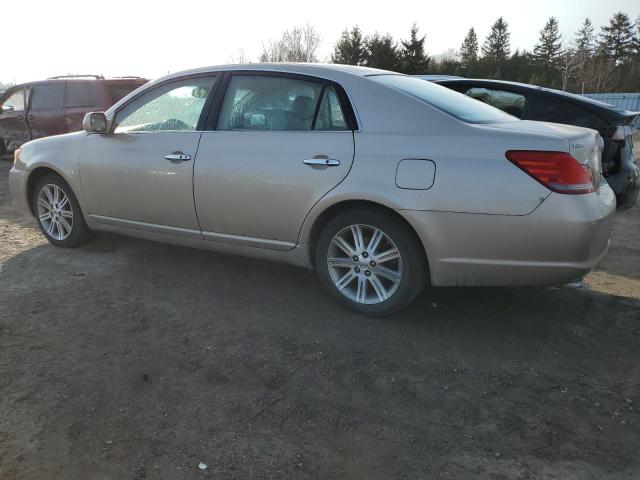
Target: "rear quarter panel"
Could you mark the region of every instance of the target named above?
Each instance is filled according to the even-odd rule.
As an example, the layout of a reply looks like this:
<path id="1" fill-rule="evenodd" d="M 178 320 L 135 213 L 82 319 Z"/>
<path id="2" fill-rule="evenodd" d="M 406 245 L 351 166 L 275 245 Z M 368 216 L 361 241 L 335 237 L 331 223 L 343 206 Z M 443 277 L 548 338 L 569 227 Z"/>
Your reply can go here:
<path id="1" fill-rule="evenodd" d="M 511 149 L 544 149 L 543 142 L 519 135 L 505 135 L 470 126 L 457 134 L 432 136 L 428 134 L 420 136 L 356 134 L 356 159 L 350 175 L 336 190 L 373 191 L 396 209 L 421 210 L 510 215 L 526 215 L 535 209 L 550 193 L 547 189 L 530 178 L 506 159 L 505 152 Z M 432 188 L 424 190 L 399 189 L 395 183 L 396 168 L 401 159 L 428 159 L 435 163 L 435 176 Z M 547 148 L 560 148 L 556 141 L 551 141 Z"/>

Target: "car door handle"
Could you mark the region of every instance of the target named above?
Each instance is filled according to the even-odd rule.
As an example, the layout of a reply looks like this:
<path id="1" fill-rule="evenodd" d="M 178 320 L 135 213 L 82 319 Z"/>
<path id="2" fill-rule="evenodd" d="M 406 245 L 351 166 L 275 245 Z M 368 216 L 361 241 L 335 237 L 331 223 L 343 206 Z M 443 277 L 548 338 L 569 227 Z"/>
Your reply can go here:
<path id="1" fill-rule="evenodd" d="M 337 159 L 333 159 L 324 157 L 316 157 L 312 158 L 306 159 L 302 162 L 307 165 L 318 166 L 339 166 L 341 162 Z"/>
<path id="2" fill-rule="evenodd" d="M 27 117 L 27 121 L 31 121 L 35 120 L 36 117 L 34 115 L 30 115 L 28 116 Z"/>
<path id="3" fill-rule="evenodd" d="M 187 154 L 185 154 L 181 152 L 176 152 L 167 155 L 163 158 L 172 162 L 179 162 L 191 160 L 191 156 Z"/>
<path id="4" fill-rule="evenodd" d="M 24 121 L 25 117 L 21 115 L 19 116 L 18 116 L 15 118 L 19 121 Z"/>

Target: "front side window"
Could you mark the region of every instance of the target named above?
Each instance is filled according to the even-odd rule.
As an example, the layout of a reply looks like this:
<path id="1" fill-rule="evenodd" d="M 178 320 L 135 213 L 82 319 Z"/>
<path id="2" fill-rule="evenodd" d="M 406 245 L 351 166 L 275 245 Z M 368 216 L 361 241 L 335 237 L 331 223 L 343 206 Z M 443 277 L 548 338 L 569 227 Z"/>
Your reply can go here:
<path id="1" fill-rule="evenodd" d="M 462 121 L 469 123 L 495 123 L 516 121 L 514 117 L 492 107 L 477 101 L 443 86 L 417 78 L 403 75 L 386 74 L 368 77 L 375 81 L 407 94 L 432 106 Z"/>
<path id="2" fill-rule="evenodd" d="M 64 90 L 64 83 L 54 83 L 52 84 L 42 84 L 36 85 L 32 88 L 30 108 L 32 110 L 53 110 L 62 108 L 63 104 Z"/>
<path id="3" fill-rule="evenodd" d="M 474 87 L 466 90 L 465 94 L 470 97 L 488 104 L 518 118 L 522 118 L 525 107 L 525 96 L 517 93 L 500 90 L 491 89 L 479 87 Z"/>
<path id="4" fill-rule="evenodd" d="M 215 77 L 206 77 L 185 80 L 158 87 L 140 97 L 128 104 L 116 114 L 115 122 L 116 124 L 115 133 L 144 132 L 173 131 L 195 131 L 205 103 L 215 81 Z"/>
<path id="5" fill-rule="evenodd" d="M 322 84 L 303 80 L 283 77 L 257 76 L 239 76 L 232 77 L 227 90 L 219 118 L 217 128 L 221 130 L 311 130 L 316 108 L 322 89 Z"/>
<path id="6" fill-rule="evenodd" d="M 13 111 L 17 112 L 25 110 L 25 88 L 20 88 L 12 93 L 7 99 L 3 102 L 1 107 L 2 111 Z"/>

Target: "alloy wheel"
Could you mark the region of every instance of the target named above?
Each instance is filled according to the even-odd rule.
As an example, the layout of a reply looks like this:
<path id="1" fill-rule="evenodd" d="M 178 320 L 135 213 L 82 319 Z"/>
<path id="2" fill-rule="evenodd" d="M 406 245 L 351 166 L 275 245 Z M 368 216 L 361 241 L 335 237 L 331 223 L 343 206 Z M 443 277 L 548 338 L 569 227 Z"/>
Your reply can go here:
<path id="1" fill-rule="evenodd" d="M 37 202 L 37 210 L 38 218 L 44 230 L 49 236 L 55 240 L 61 241 L 66 239 L 70 235 L 73 228 L 73 211 L 70 200 L 63 190 L 58 185 L 52 184 L 44 184 L 38 195 Z"/>
<path id="2" fill-rule="evenodd" d="M 389 299 L 399 287 L 402 277 L 402 260 L 399 249 L 390 237 L 380 229 L 369 225 L 355 224 L 342 229 L 333 237 L 329 245 L 327 257 L 327 264 L 329 273 L 334 286 L 345 296 L 356 303 L 367 304 L 377 304 Z"/>

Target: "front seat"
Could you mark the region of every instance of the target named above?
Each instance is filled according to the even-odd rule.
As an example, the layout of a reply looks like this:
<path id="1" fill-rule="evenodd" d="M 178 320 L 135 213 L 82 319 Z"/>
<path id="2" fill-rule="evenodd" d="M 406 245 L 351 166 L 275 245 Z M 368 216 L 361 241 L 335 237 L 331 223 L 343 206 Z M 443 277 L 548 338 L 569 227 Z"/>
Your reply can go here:
<path id="1" fill-rule="evenodd" d="M 289 130 L 310 130 L 315 108 L 315 102 L 310 96 L 297 96 L 294 100 L 292 114 L 290 118 L 289 125 Z"/>

